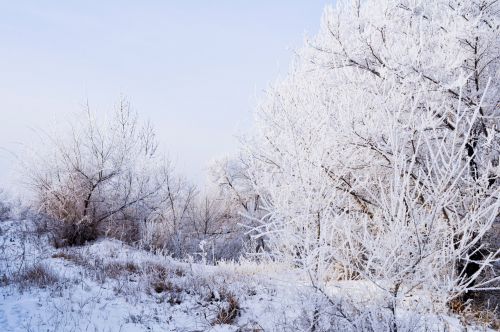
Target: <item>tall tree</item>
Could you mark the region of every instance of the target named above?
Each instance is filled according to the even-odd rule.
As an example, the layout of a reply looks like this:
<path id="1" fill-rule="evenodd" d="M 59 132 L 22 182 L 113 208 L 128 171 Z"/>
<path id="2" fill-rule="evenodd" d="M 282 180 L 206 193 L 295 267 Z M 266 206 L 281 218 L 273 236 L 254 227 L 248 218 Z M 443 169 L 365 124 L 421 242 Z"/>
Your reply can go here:
<path id="1" fill-rule="evenodd" d="M 498 1 L 475 1 L 425 0 L 419 1 L 367 0 L 363 1 L 339 1 L 336 7 L 326 7 L 319 33 L 300 50 L 289 76 L 271 90 L 257 112 L 257 133 L 247 147 L 252 159 L 248 172 L 268 214 L 258 229 L 270 238 L 274 255 L 305 270 L 316 288 L 324 291 L 329 280 L 361 279 L 370 281 L 386 295 L 393 312 L 398 304 L 416 291 L 430 291 L 437 303 L 444 303 L 472 289 L 489 289 L 495 279 L 478 281 L 479 273 L 495 259 L 495 252 L 480 257 L 481 240 L 498 216 L 500 135 L 499 124 L 500 7 Z M 481 258 L 474 272 L 466 271 L 473 258 Z"/>

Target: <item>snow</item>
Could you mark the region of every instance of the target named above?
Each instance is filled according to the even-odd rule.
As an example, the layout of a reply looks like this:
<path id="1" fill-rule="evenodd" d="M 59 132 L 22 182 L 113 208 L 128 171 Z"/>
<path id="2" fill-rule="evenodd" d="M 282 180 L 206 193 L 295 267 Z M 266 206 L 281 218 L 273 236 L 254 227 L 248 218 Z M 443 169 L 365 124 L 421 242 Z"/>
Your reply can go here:
<path id="1" fill-rule="evenodd" d="M 222 262 L 217 266 L 209 266 L 191 261 L 177 261 L 167 256 L 157 255 L 137 249 L 113 239 L 101 239 L 85 246 L 59 249 L 52 248 L 45 235 L 39 235 L 31 221 L 9 221 L 0 223 L 0 275 L 13 276 L 22 260 L 25 266 L 40 263 L 59 277 L 56 283 L 43 287 L 32 285 L 21 287 L 17 282 L 9 282 L 0 286 L 0 331 L 233 331 L 287 331 L 300 330 L 301 318 L 311 310 L 311 290 L 301 275 L 282 265 L 259 263 L 243 260 L 239 263 Z M 214 317 L 226 303 L 225 298 L 229 294 L 234 294 L 240 305 L 240 313 L 231 324 L 213 325 Z M 366 295 L 370 286 L 365 283 L 351 282 L 343 288 Z M 445 320 L 449 331 L 460 330 L 460 321 L 448 316 Z M 162 279 L 166 284 L 167 291 L 156 292 L 151 284 Z M 164 273 L 160 279 L 155 276 L 160 273 Z"/>
<path id="2" fill-rule="evenodd" d="M 84 114 L 72 118 L 66 131 L 41 130 L 39 147 L 26 148 L 26 158 L 22 158 L 23 182 L 31 188 L 30 208 L 10 203 L 0 188 L 0 331 L 463 331 L 482 331 L 500 324 L 494 304 L 488 302 L 498 290 L 500 255 L 498 236 L 500 198 L 500 140 L 498 102 L 500 1 L 468 1 L 428 0 L 418 1 L 340 0 L 325 9 L 318 34 L 300 48 L 286 78 L 270 86 L 256 108 L 254 129 L 242 138 L 238 155 L 215 162 L 210 168 L 214 188 L 202 193 L 176 173 L 172 163 L 159 153 L 155 132 L 123 98 L 112 116 L 101 116 L 86 107 Z"/>
<path id="3" fill-rule="evenodd" d="M 87 246 L 58 250 L 49 246 L 31 242 L 38 239 L 34 236 L 23 244 L 20 229 L 21 224 L 16 222 L 3 222 L 2 227 L 2 239 L 9 239 L 10 243 L 2 252 L 2 274 L 12 271 L 13 263 L 8 257 L 16 257 L 27 243 L 30 247 L 30 255 L 26 256 L 29 261 L 39 260 L 56 273 L 59 279 L 57 284 L 43 289 L 32 287 L 21 290 L 14 283 L 0 288 L 0 331 L 140 331 L 144 330 L 157 331 L 233 331 L 242 326 L 251 326 L 257 317 L 265 314 L 274 304 L 270 294 L 275 293 L 262 283 L 265 278 L 258 280 L 245 280 L 244 275 L 230 272 L 228 266 L 219 268 L 186 262 L 176 262 L 167 257 L 153 255 L 130 247 L 117 240 L 103 239 Z M 167 304 L 169 294 L 158 294 L 148 289 L 148 276 L 143 273 L 128 273 L 115 279 L 100 275 L 99 269 L 111 263 L 124 264 L 130 261 L 142 268 L 149 266 L 163 266 L 169 270 L 168 280 L 172 283 L 182 289 L 179 295 L 181 303 L 177 305 Z M 238 294 L 238 300 L 245 299 L 242 305 L 242 315 L 238 318 L 239 326 L 212 326 L 212 321 L 217 305 L 213 305 L 202 297 L 212 287 L 215 293 L 220 293 L 225 286 L 231 292 Z M 64 257 L 57 257 L 63 253 L 69 257 L 82 257 L 84 261 L 76 263 Z M 100 277 L 106 280 L 100 282 Z"/>

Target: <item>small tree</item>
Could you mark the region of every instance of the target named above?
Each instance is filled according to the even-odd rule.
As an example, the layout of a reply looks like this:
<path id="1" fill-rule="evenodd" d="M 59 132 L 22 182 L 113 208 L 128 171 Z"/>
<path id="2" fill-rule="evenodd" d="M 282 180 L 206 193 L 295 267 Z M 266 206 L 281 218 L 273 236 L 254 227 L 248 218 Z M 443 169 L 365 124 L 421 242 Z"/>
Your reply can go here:
<path id="1" fill-rule="evenodd" d="M 52 135 L 46 135 L 45 146 L 42 151 L 34 151 L 35 159 L 28 164 L 30 184 L 34 194 L 35 205 L 39 210 L 61 224 L 57 228 L 59 245 L 78 245 L 94 239 L 100 234 L 106 234 L 133 241 L 139 240 L 142 225 L 152 214 L 160 209 L 164 200 L 162 196 L 163 190 L 172 172 L 157 151 L 157 142 L 152 128 L 148 123 L 143 124 L 138 121 L 136 113 L 131 110 L 128 102 L 122 101 L 117 109 L 110 117 L 99 121 L 89 108 L 71 123 L 71 131 Z"/>
<path id="2" fill-rule="evenodd" d="M 259 222 L 264 212 L 260 206 L 260 195 L 255 189 L 253 180 L 249 174 L 251 161 L 245 154 L 241 154 L 238 158 L 224 158 L 214 161 L 210 168 L 210 173 L 212 182 L 216 187 L 216 191 L 215 195 L 220 201 L 224 202 L 226 219 L 229 225 L 245 239 L 245 246 L 247 250 L 247 254 L 258 252 L 265 250 L 265 237 L 261 235 L 253 229 L 259 226 Z"/>
<path id="3" fill-rule="evenodd" d="M 197 195 L 196 187 L 190 184 L 182 178 L 174 175 L 172 171 L 164 174 L 164 185 L 158 194 L 162 201 L 146 221 L 146 226 L 142 241 L 142 245 L 148 249 L 159 250 L 166 250 L 175 257 L 183 257 L 187 254 L 186 250 L 189 234 L 187 227 L 189 220 L 189 213 L 192 208 L 195 199 Z"/>

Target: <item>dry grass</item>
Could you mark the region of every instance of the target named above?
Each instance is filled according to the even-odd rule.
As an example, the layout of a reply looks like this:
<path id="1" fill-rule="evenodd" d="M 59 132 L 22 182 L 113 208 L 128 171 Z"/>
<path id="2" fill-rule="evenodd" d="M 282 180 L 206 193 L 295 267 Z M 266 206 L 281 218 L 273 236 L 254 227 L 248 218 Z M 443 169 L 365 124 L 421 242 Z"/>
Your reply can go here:
<path id="1" fill-rule="evenodd" d="M 175 288 L 171 282 L 159 280 L 156 280 L 151 282 L 151 289 L 158 294 L 171 291 Z"/>
<path id="2" fill-rule="evenodd" d="M 158 281 L 153 281 L 150 285 L 151 290 L 157 295 L 160 295 L 160 302 L 167 301 L 171 305 L 178 305 L 182 303 L 182 295 L 183 289 L 169 281 L 164 281 L 156 280 Z M 149 292 L 150 294 L 154 294 L 150 291 Z"/>
<path id="3" fill-rule="evenodd" d="M 182 287 L 172 281 L 174 275 L 178 276 L 179 272 L 176 270 L 172 270 L 159 263 L 147 262 L 143 268 L 143 273 L 145 274 L 145 278 L 149 283 L 146 289 L 147 294 L 154 296 L 159 302 L 166 302 L 172 305 L 177 305 L 181 304 L 183 300 L 184 290 Z"/>
<path id="4" fill-rule="evenodd" d="M 139 266 L 132 262 L 112 262 L 105 265 L 104 264 L 103 271 L 104 273 L 107 277 L 115 279 L 125 275 L 134 274 L 139 272 L 140 270 Z"/>
<path id="5" fill-rule="evenodd" d="M 240 313 L 241 308 L 238 300 L 234 294 L 223 290 L 220 293 L 222 301 L 223 299 L 226 305 L 221 306 L 216 314 L 216 318 L 212 321 L 212 325 L 233 324 Z"/>
<path id="6" fill-rule="evenodd" d="M 67 248 L 52 255 L 52 258 L 63 259 L 73 263 L 84 268 L 86 272 L 94 276 L 97 281 L 104 282 L 107 278 L 116 279 L 125 276 L 139 273 L 142 269 L 135 263 L 130 261 L 124 262 L 119 262 L 117 261 L 106 263 L 99 259 L 94 259 L 94 260 L 86 258 L 79 252 L 71 252 Z"/>
<path id="7" fill-rule="evenodd" d="M 72 262 L 78 265 L 84 265 L 85 260 L 81 254 L 77 253 L 69 252 L 65 251 L 61 251 L 56 253 L 51 256 L 53 258 L 57 258 L 64 259 L 68 261 Z"/>
<path id="8" fill-rule="evenodd" d="M 464 324 L 478 324 L 485 327 L 490 328 L 497 331 L 500 331 L 500 313 L 499 308 L 490 308 L 487 306 L 474 300 L 470 303 L 465 303 L 460 299 L 456 299 L 448 303 L 449 307 L 452 312 L 461 316 Z"/>
<path id="9" fill-rule="evenodd" d="M 493 311 L 489 310 L 484 310 L 482 311 L 478 311 L 474 313 L 474 315 L 475 321 L 479 322 L 481 325 L 486 326 L 494 330 L 499 331 L 500 331 L 500 314 L 498 310 Z"/>
<path id="10" fill-rule="evenodd" d="M 19 285 L 21 289 L 25 289 L 30 287 L 34 287 L 45 288 L 49 286 L 53 285 L 59 281 L 58 276 L 54 273 L 52 269 L 41 263 L 38 263 L 30 267 L 26 268 L 20 272 L 14 275 L 15 276 L 11 279 Z"/>
<path id="11" fill-rule="evenodd" d="M 500 314 L 498 310 L 479 309 L 475 309 L 470 307 L 468 307 L 459 313 L 462 318 L 464 324 L 471 325 L 480 325 L 492 329 L 496 331 L 500 331 Z"/>
<path id="12" fill-rule="evenodd" d="M 460 299 L 456 298 L 458 299 L 454 299 L 449 302 L 448 301 L 448 306 L 453 313 L 460 314 L 464 312 L 466 308 L 466 306 L 464 302 Z"/>
<path id="13" fill-rule="evenodd" d="M 174 274 L 178 277 L 184 277 L 186 274 L 185 270 L 182 270 L 184 269 L 178 267 L 174 270 Z"/>
<path id="14" fill-rule="evenodd" d="M 146 275 L 150 276 L 154 279 L 158 279 L 163 280 L 169 277 L 170 271 L 168 268 L 163 265 L 158 263 L 149 262 L 144 265 L 143 270 Z"/>
<path id="15" fill-rule="evenodd" d="M 76 265 L 84 267 L 89 269 L 93 267 L 92 266 L 91 262 L 87 259 L 80 253 L 78 252 L 74 252 L 66 250 L 64 250 L 53 254 L 51 257 L 57 259 L 63 259 L 73 263 Z"/>

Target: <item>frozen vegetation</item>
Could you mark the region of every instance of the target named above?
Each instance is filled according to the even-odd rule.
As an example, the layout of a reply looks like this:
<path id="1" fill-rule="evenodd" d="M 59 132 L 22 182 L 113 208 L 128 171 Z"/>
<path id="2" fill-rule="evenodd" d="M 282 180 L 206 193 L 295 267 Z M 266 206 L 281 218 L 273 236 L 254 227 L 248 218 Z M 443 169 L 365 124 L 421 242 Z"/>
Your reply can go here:
<path id="1" fill-rule="evenodd" d="M 0 331 L 11 331 L 309 331 L 313 325 L 314 314 L 325 316 L 317 330 L 350 331 L 384 331 L 390 329 L 391 315 L 384 306 L 378 290 L 365 281 L 344 282 L 342 289 L 332 286 L 332 297 L 327 299 L 312 289 L 307 276 L 283 264 L 242 260 L 238 263 L 221 261 L 215 267 L 205 261 L 175 260 L 168 256 L 135 248 L 119 240 L 103 238 L 88 245 L 56 249 L 49 241 L 49 234 L 38 228 L 32 218 L 21 220 L 14 218 L 0 222 L 0 255 L 2 272 L 0 294 Z M 407 307 L 400 308 L 399 329 L 405 331 L 460 331 L 466 326 L 472 331 L 487 331 L 493 315 L 486 312 L 479 317 L 471 311 L 464 316 L 453 314 L 415 314 L 410 309 L 413 302 L 431 300 L 424 293 L 410 300 Z"/>
<path id="2" fill-rule="evenodd" d="M 500 130 L 500 2 L 494 0 L 338 1 L 335 7 L 326 7 L 319 32 L 298 51 L 287 77 L 269 88 L 255 112 L 255 129 L 242 138 L 240 154 L 214 161 L 210 166 L 212 187 L 202 192 L 181 177 L 159 150 L 154 128 L 142 120 L 125 99 L 109 115 L 97 115 L 88 107 L 66 127 L 40 131 L 40 144 L 28 149 L 22 166 L 32 199 L 28 202 L 14 202 L 4 195 L 0 200 L 0 331 L 479 331 L 499 330 Z"/>

